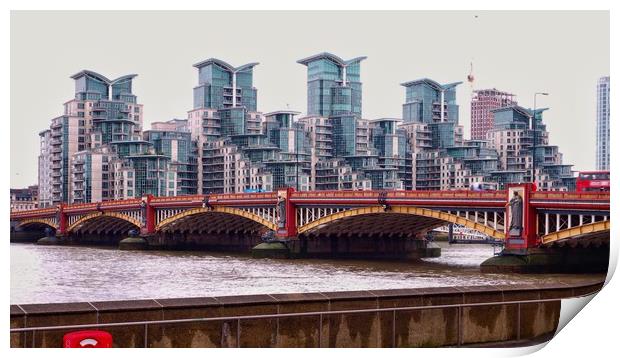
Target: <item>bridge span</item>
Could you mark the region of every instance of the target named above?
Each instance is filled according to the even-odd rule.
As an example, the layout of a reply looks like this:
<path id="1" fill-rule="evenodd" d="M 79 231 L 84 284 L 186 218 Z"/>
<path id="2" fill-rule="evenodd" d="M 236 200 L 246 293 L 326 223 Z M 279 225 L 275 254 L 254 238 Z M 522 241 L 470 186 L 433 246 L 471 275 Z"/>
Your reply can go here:
<path id="1" fill-rule="evenodd" d="M 104 240 L 122 240 L 133 230 L 152 247 L 200 247 L 224 250 L 249 250 L 261 241 L 261 237 L 271 237 L 284 243 L 291 252 L 299 255 L 320 256 L 399 258 L 412 258 L 438 255 L 438 249 L 431 248 L 425 240 L 426 232 L 449 223 L 465 226 L 505 242 L 504 255 L 527 255 L 542 250 L 601 248 L 609 244 L 610 196 L 605 192 L 558 192 L 536 191 L 532 184 L 514 184 L 504 191 L 320 191 L 296 192 L 291 188 L 268 193 L 221 194 L 169 197 L 145 197 L 126 200 L 79 204 L 63 204 L 56 207 L 11 213 L 11 220 L 17 230 L 42 230 L 48 227 L 60 239 L 71 242 L 96 242 Z M 520 215 L 513 215 L 510 201 L 517 191 L 520 200 Z M 510 218 L 519 221 L 515 227 Z"/>

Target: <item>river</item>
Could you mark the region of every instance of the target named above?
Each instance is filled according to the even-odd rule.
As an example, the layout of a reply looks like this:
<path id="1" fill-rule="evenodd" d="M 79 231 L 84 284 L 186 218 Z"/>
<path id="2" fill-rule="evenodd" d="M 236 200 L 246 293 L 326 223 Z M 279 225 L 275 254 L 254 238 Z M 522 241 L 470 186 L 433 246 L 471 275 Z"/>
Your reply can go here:
<path id="1" fill-rule="evenodd" d="M 120 300 L 130 299 L 167 298 L 275 293 L 360 290 L 502 284 L 554 282 L 560 278 L 564 281 L 590 278 L 595 275 L 570 275 L 556 274 L 534 275 L 512 274 L 481 274 L 478 265 L 494 253 L 490 245 L 453 245 L 438 243 L 442 248 L 442 257 L 405 262 L 297 259 L 293 260 L 253 259 L 249 255 L 188 251 L 122 251 L 115 248 L 75 246 L 45 246 L 12 243 L 10 247 L 11 286 L 10 295 L 11 304 Z"/>

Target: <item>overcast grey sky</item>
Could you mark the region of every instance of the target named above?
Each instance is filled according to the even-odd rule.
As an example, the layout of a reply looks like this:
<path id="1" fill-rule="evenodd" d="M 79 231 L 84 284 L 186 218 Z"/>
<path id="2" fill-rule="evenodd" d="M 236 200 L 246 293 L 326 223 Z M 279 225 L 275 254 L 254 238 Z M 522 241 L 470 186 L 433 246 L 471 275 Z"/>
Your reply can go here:
<path id="1" fill-rule="evenodd" d="M 145 129 L 152 122 L 185 117 L 192 104 L 192 89 L 197 83 L 197 72 L 192 64 L 213 56 L 235 65 L 256 61 L 261 63 L 254 70 L 254 83 L 258 90 L 258 109 L 265 113 L 287 107 L 306 113 L 306 69 L 297 60 L 326 50 L 346 59 L 359 56 L 369 56 L 361 65 L 364 118 L 400 117 L 405 94 L 401 82 L 427 77 L 442 83 L 464 81 L 457 91 L 461 122 L 469 139 L 470 87 L 466 80 L 471 60 L 474 64 L 475 88 L 495 88 L 516 94 L 520 105 L 531 107 L 534 92 L 550 92 L 550 97 L 538 97 L 538 107 L 551 107 L 545 115 L 552 143 L 560 146 L 565 162 L 575 164 L 574 170 L 594 169 L 595 148 L 596 80 L 609 73 L 609 12 L 555 12 L 461 11 L 434 12 L 412 11 L 382 12 L 107 12 L 95 12 L 12 12 L 11 20 L 11 187 L 21 187 L 37 183 L 38 132 L 49 127 L 50 119 L 62 114 L 64 103 L 73 97 L 74 85 L 69 76 L 83 69 L 90 69 L 111 78 L 130 73 L 139 74 L 134 83 L 134 92 L 144 107 Z"/>

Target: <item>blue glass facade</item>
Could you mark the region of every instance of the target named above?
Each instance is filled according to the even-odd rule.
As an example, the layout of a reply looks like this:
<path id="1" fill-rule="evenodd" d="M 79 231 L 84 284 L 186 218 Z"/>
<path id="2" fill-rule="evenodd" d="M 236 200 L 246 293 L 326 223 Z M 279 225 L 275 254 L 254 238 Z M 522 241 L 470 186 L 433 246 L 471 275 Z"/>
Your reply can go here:
<path id="1" fill-rule="evenodd" d="M 233 107 L 244 107 L 249 111 L 256 111 L 257 105 L 257 94 L 256 90 L 253 86 L 253 67 L 258 63 L 253 63 L 235 68 L 223 61 L 216 59 L 209 59 L 193 65 L 199 70 L 199 85 L 194 88 L 194 109 L 201 108 L 221 109 Z"/>
<path id="2" fill-rule="evenodd" d="M 169 186 L 170 183 L 174 184 L 175 180 L 175 173 L 169 170 L 169 166 L 170 158 L 164 155 L 148 154 L 143 155 L 131 156 L 127 157 L 135 173 L 134 186 L 135 190 L 134 197 L 140 197 L 150 194 L 156 196 L 168 196 L 175 193 L 175 187 L 172 188 L 172 193 L 170 193 Z"/>
<path id="3" fill-rule="evenodd" d="M 333 128 L 333 138 L 334 156 L 339 157 L 353 156 L 357 154 L 356 147 L 357 139 L 358 117 L 352 114 L 347 115 L 341 115 L 330 117 Z"/>
<path id="4" fill-rule="evenodd" d="M 443 122 L 458 122 L 459 118 L 458 113 L 459 107 L 456 102 L 456 87 L 462 82 L 458 82 L 442 85 L 430 79 L 421 79 L 401 84 L 406 88 L 406 98 L 403 107 L 403 119 L 405 123 L 413 122 L 426 123 L 442 122 L 442 107 L 441 102 L 443 94 Z"/>
<path id="5" fill-rule="evenodd" d="M 346 61 L 332 54 L 322 53 L 297 61 L 299 63 L 307 66 L 307 91 L 308 115 L 327 117 L 334 115 L 353 114 L 360 117 L 362 113 L 362 84 L 360 80 L 360 63 L 366 57 L 360 57 Z"/>
<path id="6" fill-rule="evenodd" d="M 155 130 L 144 131 L 144 139 L 152 143 L 156 154 L 163 155 L 171 159 L 171 166 L 175 168 L 177 173 L 177 191 L 178 195 L 188 195 L 197 193 L 197 171 L 196 160 L 193 149 L 193 145 L 190 132 Z"/>

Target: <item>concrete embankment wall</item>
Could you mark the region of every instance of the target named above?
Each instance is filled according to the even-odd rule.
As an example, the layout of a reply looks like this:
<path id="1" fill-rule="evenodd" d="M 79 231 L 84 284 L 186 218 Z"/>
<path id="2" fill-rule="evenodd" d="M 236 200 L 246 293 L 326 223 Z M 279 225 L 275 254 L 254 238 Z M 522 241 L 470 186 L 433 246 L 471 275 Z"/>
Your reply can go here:
<path id="1" fill-rule="evenodd" d="M 485 344 L 491 342 L 517 342 L 524 345 L 534 341 L 551 337 L 557 328 L 560 313 L 561 299 L 595 293 L 602 289 L 602 282 L 589 281 L 578 285 L 558 283 L 535 287 L 526 285 L 458 287 L 261 295 L 72 303 L 11 305 L 11 328 L 35 327 L 216 317 L 232 317 L 252 315 L 272 315 L 308 312 L 325 312 L 321 315 L 240 319 L 230 318 L 223 321 L 197 322 L 168 324 L 154 323 L 129 326 L 99 328 L 112 333 L 115 347 L 404 347 L 434 347 Z M 63 334 L 78 329 L 11 333 L 11 347 L 61 347 Z M 416 310 L 329 314 L 328 312 L 399 307 L 422 307 Z M 511 304 L 507 301 L 554 299 L 554 301 Z M 466 303 L 493 303 L 489 306 L 466 307 Z M 440 305 L 464 305 L 459 307 L 432 308 Z"/>

